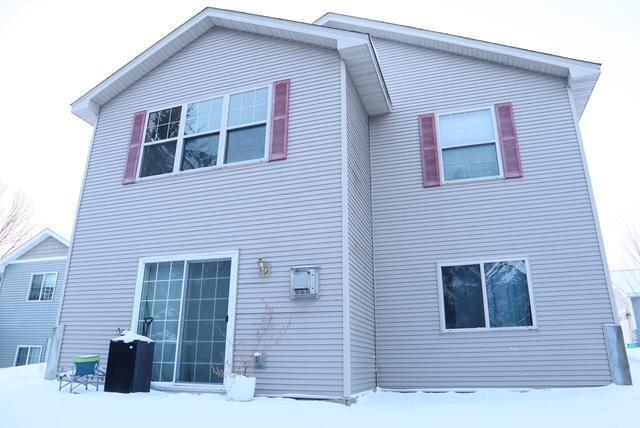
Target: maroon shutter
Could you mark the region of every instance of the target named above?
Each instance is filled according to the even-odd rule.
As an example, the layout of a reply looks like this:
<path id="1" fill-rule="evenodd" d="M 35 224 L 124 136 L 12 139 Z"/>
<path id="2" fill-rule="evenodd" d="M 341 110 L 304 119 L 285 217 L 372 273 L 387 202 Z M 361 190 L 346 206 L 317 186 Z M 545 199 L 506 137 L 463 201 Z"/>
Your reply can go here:
<path id="1" fill-rule="evenodd" d="M 498 129 L 502 155 L 504 176 L 506 178 L 519 178 L 523 176 L 522 168 L 513 113 L 512 103 L 505 103 L 495 105 Z"/>
<path id="2" fill-rule="evenodd" d="M 129 144 L 128 152 L 124 175 L 123 180 L 123 184 L 135 183 L 137 176 L 138 162 L 141 149 L 144 128 L 146 116 L 146 111 L 142 111 L 134 114 L 133 126 Z"/>
<path id="3" fill-rule="evenodd" d="M 423 183 L 423 187 L 432 187 L 440 185 L 440 177 L 439 162 L 435 122 L 435 114 L 427 114 L 419 116 L 419 122 L 420 138 L 422 165 Z"/>
<path id="4" fill-rule="evenodd" d="M 273 86 L 273 109 L 271 129 L 271 144 L 270 148 L 269 161 L 282 160 L 287 159 L 288 130 L 289 114 L 289 96 L 290 80 L 275 82 Z"/>

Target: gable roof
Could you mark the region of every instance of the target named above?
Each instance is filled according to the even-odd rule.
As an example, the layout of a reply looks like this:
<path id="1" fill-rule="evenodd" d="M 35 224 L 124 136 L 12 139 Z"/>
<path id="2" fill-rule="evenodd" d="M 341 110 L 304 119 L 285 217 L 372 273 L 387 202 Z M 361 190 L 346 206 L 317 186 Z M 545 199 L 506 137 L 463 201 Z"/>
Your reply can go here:
<path id="1" fill-rule="evenodd" d="M 29 240 L 15 249 L 0 260 L 0 273 L 2 273 L 7 265 L 15 261 L 39 244 L 50 237 L 56 239 L 65 246 L 69 248 L 69 241 L 50 229 L 46 228 Z"/>
<path id="2" fill-rule="evenodd" d="M 391 103 L 370 38 L 366 34 L 286 20 L 214 8 L 206 8 L 180 26 L 72 103 L 72 112 L 90 124 L 95 126 L 100 107 L 173 55 L 206 32 L 215 27 L 230 29 L 304 43 L 310 45 L 337 50 L 346 65 L 367 112 L 372 116 L 390 111 Z"/>
<path id="3" fill-rule="evenodd" d="M 567 78 L 571 90 L 576 111 L 580 118 L 600 74 L 600 64 L 544 53 L 448 34 L 395 24 L 334 13 L 328 13 L 316 20 L 314 24 L 332 28 L 367 33 L 374 37 L 447 52 L 550 75 Z"/>

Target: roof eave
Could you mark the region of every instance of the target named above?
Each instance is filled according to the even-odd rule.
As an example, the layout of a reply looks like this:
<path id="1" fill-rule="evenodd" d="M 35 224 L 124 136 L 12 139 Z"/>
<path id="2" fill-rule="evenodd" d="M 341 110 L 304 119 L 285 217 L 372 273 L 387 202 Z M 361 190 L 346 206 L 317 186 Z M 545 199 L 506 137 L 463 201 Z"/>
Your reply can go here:
<path id="1" fill-rule="evenodd" d="M 392 103 L 378 62 L 371 43 L 354 46 L 339 46 L 338 51 L 347 68 L 368 115 L 373 116 L 391 112 L 392 108 Z"/>
<path id="2" fill-rule="evenodd" d="M 360 89 L 373 85 L 379 87 L 366 93 L 359 93 L 369 114 L 378 114 L 390 111 L 391 104 L 369 36 L 365 34 L 268 17 L 212 8 L 206 8 L 167 35 L 71 104 L 73 113 L 95 127 L 100 107 L 168 58 L 213 27 L 219 27 L 282 38 L 326 48 L 336 49 L 347 65 L 352 75 L 360 76 L 356 80 L 368 78 L 371 82 L 357 82 Z M 364 56 L 368 54 L 369 58 L 363 61 Z"/>
<path id="3" fill-rule="evenodd" d="M 578 118 L 580 119 L 586 107 L 596 85 L 600 74 L 599 68 L 597 71 L 590 74 L 577 77 L 570 73 L 568 80 L 568 85 L 571 89 L 571 93 Z"/>
<path id="4" fill-rule="evenodd" d="M 365 32 L 375 37 L 458 54 L 550 75 L 566 78 L 569 86 L 580 85 L 581 91 L 575 91 L 577 98 L 575 104 L 580 117 L 600 73 L 600 64 L 596 63 L 539 52 L 458 36 L 362 18 L 332 13 L 328 13 L 314 22 L 314 24 L 343 30 Z"/>
<path id="5" fill-rule="evenodd" d="M 98 105 L 90 99 L 86 98 L 81 98 L 75 102 L 71 105 L 72 109 L 72 113 L 91 125 L 96 126 L 100 108 Z"/>

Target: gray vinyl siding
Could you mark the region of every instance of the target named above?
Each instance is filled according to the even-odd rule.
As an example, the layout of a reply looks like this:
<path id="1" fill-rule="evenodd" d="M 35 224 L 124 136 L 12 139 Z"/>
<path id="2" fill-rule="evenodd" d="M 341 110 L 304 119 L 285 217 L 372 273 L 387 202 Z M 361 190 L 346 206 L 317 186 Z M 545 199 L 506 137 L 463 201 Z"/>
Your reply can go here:
<path id="1" fill-rule="evenodd" d="M 17 260 L 22 260 L 42 258 L 65 256 L 67 255 L 68 247 L 53 237 L 49 236 L 24 254 Z"/>
<path id="2" fill-rule="evenodd" d="M 15 360 L 16 350 L 18 345 L 42 346 L 41 361 L 44 361 L 47 341 L 51 334 L 56 321 L 56 317 L 62 296 L 62 288 L 66 259 L 60 260 L 8 264 L 6 267 L 0 285 L 0 367 L 13 366 Z M 30 286 L 32 273 L 54 272 L 58 272 L 56 287 L 53 301 L 45 302 L 26 302 Z"/>
<path id="3" fill-rule="evenodd" d="M 349 290 L 350 326 L 351 392 L 356 393 L 375 388 L 375 332 L 372 231 L 371 180 L 368 118 L 351 79 L 347 74 L 346 85 L 347 129 L 348 205 L 348 223 Z"/>
<path id="4" fill-rule="evenodd" d="M 377 352 L 380 388 L 533 387 L 603 385 L 611 382 L 601 324 L 614 321 L 580 149 L 564 80 L 495 64 L 375 38 L 374 42 L 395 109 L 391 114 L 370 119 L 373 199 Z M 425 189 L 422 185 L 417 115 L 512 101 L 524 170 L 524 179 L 476 181 Z M 435 263 L 518 255 L 529 257 L 539 331 L 490 331 L 441 333 Z"/>
<path id="5" fill-rule="evenodd" d="M 291 327 L 276 346 L 267 353 L 267 367 L 257 373 L 257 394 L 286 394 L 343 397 L 342 304 L 342 273 L 340 61 L 336 51 L 228 30 L 216 29 L 207 32 L 105 105 L 100 112 L 79 209 L 61 318 L 65 328 L 60 365 L 67 365 L 76 354 L 99 353 L 105 362 L 109 340 L 119 328 L 130 327 L 138 265 L 140 257 L 235 250 L 240 250 L 235 339 L 244 355 L 252 348 L 264 311 L 263 299 L 274 309 L 274 323 L 281 328 L 291 319 Z M 155 107 L 169 106 L 280 80 L 291 79 L 290 115 L 288 160 L 275 162 L 246 164 L 153 178 L 130 185 L 121 185 L 133 113 Z M 320 299 L 312 301 L 289 300 L 290 266 L 320 266 Z M 268 278 L 258 276 L 257 259 L 262 256 L 273 266 Z"/>

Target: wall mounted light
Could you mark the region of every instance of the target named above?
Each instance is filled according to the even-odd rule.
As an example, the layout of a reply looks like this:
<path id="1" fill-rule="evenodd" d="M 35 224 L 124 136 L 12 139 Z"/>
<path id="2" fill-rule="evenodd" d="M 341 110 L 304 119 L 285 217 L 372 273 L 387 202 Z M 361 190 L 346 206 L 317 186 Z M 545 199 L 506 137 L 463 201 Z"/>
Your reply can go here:
<path id="1" fill-rule="evenodd" d="M 258 260 L 258 266 L 260 275 L 262 278 L 266 277 L 270 274 L 271 270 L 270 264 L 269 263 L 265 261 L 263 257 L 259 257 Z"/>

